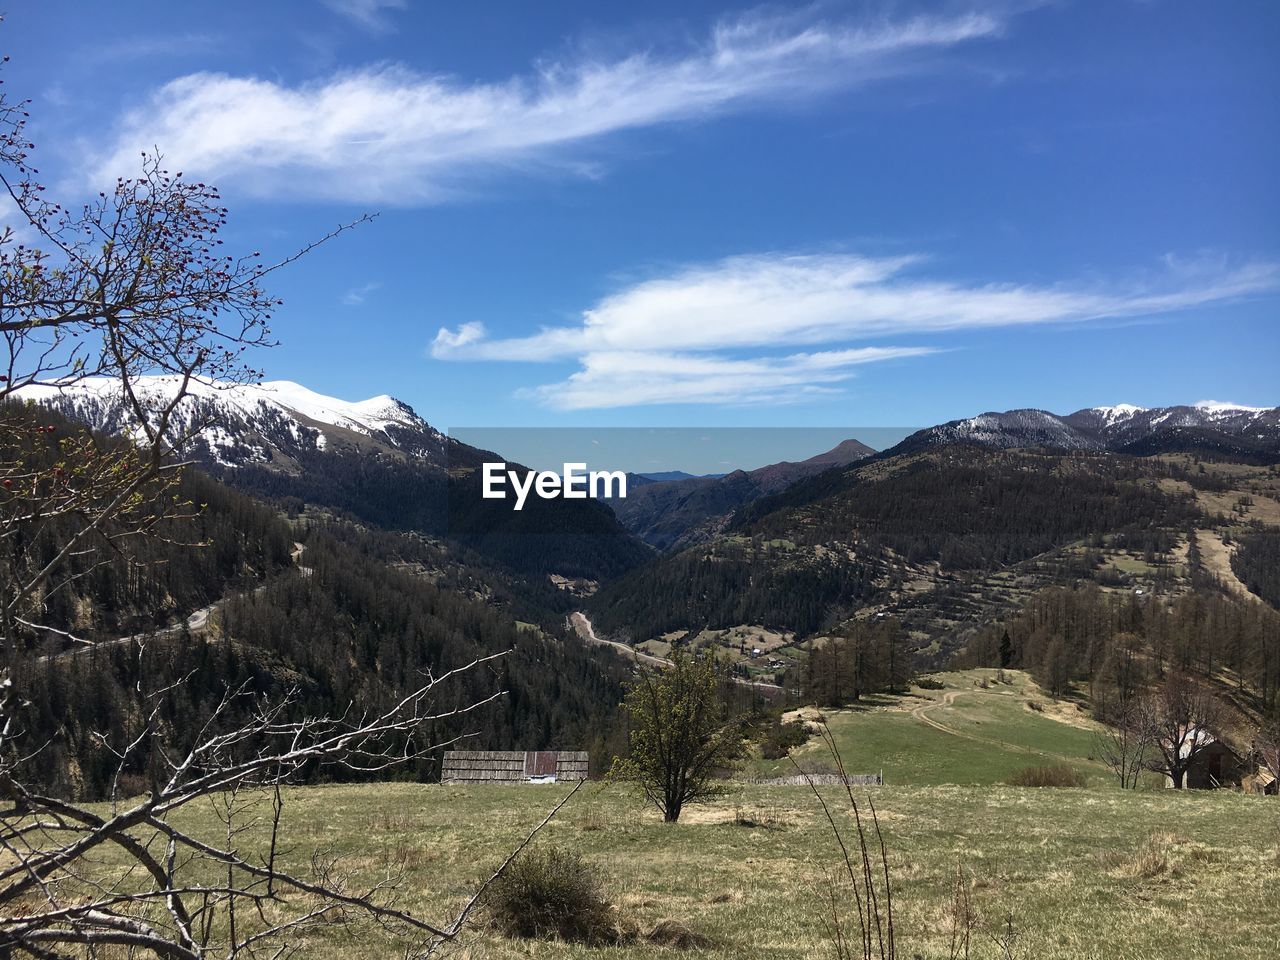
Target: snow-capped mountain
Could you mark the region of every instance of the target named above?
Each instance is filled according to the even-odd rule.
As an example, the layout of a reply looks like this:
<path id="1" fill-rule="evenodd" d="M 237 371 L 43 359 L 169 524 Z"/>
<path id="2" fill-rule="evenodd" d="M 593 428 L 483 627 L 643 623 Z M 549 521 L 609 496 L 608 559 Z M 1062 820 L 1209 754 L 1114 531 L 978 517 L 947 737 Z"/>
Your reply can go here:
<path id="1" fill-rule="evenodd" d="M 1277 408 L 1257 408 L 1204 400 L 1196 405 L 1145 409 L 1131 405 L 1092 408 L 1080 411 L 1065 418 L 1069 423 L 1086 431 L 1099 433 L 1110 442 L 1128 442 L 1146 437 L 1160 430 L 1203 429 L 1217 431 L 1233 436 L 1252 437 L 1263 440 L 1275 438 L 1279 418 Z"/>
<path id="2" fill-rule="evenodd" d="M 1125 404 L 1089 408 L 1064 416 L 1034 409 L 987 413 L 922 430 L 904 440 L 893 452 L 901 452 L 954 443 L 968 443 L 997 448 L 1047 447 L 1070 450 L 1111 451 L 1138 454 L 1192 450 L 1221 453 L 1225 455 L 1280 456 L 1280 408 L 1257 408 L 1206 400 L 1196 405 L 1148 408 Z"/>
<path id="3" fill-rule="evenodd" d="M 448 439 L 400 400 L 384 395 L 353 403 L 320 394 L 288 380 L 249 384 L 193 383 L 175 413 L 175 434 L 197 431 L 183 453 L 209 465 L 225 468 L 259 465 L 294 473 L 308 454 L 349 451 L 414 459 L 445 466 Z M 105 432 L 119 432 L 128 420 L 117 381 L 107 378 L 90 378 L 64 386 L 29 386 L 17 392 L 17 397 L 38 403 Z M 134 385 L 141 402 L 154 409 L 165 405 L 176 393 L 178 382 L 173 376 L 142 377 Z"/>

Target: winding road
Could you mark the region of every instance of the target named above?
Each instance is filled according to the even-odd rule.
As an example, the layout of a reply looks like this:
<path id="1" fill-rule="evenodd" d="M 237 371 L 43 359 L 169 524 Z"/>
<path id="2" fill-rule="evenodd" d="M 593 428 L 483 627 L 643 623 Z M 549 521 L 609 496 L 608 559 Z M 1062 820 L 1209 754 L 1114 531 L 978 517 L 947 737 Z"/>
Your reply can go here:
<path id="1" fill-rule="evenodd" d="M 202 633 L 208 626 L 210 616 L 222 606 L 222 600 L 193 611 L 185 620 L 175 624 L 132 635 L 96 642 L 82 644 L 60 652 L 39 657 L 35 662 L 40 663 L 86 654 L 101 649 L 177 635 L 185 629 L 192 634 Z"/>
<path id="2" fill-rule="evenodd" d="M 644 653 L 627 644 L 598 637 L 595 633 L 591 621 L 580 611 L 570 615 L 570 621 L 575 630 L 582 639 L 593 644 L 611 647 L 634 661 L 665 669 L 674 666 L 671 660 Z M 734 681 L 740 684 L 764 690 L 781 692 L 782 688 L 775 684 L 748 680 L 734 676 Z"/>
<path id="3" fill-rule="evenodd" d="M 227 602 L 227 597 L 192 612 L 184 621 L 136 634 L 103 641 L 82 644 L 60 652 L 39 657 L 35 662 L 40 663 L 89 653 L 95 650 L 155 639 L 161 639 L 179 634 L 185 630 L 193 635 L 204 633 L 209 625 L 210 617 Z M 291 558 L 302 576 L 311 576 L 312 570 L 301 565 L 300 560 L 306 548 L 302 542 L 294 542 Z M 253 593 L 259 593 L 265 589 L 265 583 L 254 589 Z"/>

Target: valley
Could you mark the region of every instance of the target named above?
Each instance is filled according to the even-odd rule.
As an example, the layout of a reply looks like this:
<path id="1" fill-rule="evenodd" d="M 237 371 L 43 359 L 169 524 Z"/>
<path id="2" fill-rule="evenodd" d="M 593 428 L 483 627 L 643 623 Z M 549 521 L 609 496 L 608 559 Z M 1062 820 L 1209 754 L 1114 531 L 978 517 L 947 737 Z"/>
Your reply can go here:
<path id="1" fill-rule="evenodd" d="M 110 789 L 138 790 L 149 758 L 143 750 L 115 771 L 112 753 L 91 746 L 96 725 L 137 726 L 131 690 L 141 679 L 178 685 L 165 714 L 176 730 L 192 729 L 227 682 L 310 711 L 386 704 L 421 673 L 496 654 L 495 665 L 466 680 L 457 695 L 491 704 L 473 718 L 435 723 L 436 736 L 486 750 L 586 749 L 594 778 L 542 831 L 537 845 L 577 852 L 601 872 L 623 945 L 513 944 L 480 920 L 463 938 L 471 955 L 665 956 L 659 930 L 685 930 L 707 956 L 741 956 L 752 928 L 751 957 L 813 957 L 824 926 L 820 892 L 835 850 L 815 797 L 796 772 L 881 777 L 868 791 L 884 829 L 900 939 L 920 956 L 946 955 L 958 872 L 973 904 L 972 933 L 987 943 L 1014 930 L 1023 956 L 1097 957 L 1118 937 L 1132 956 L 1173 957 L 1205 947 L 1203 918 L 1232 915 L 1234 927 L 1212 941 L 1248 958 L 1274 933 L 1269 916 L 1238 907 L 1239 886 L 1263 883 L 1240 863 L 1273 858 L 1271 799 L 1225 791 L 1185 796 L 1148 770 L 1122 791 L 1103 747 L 1120 705 L 1180 670 L 1208 685 L 1227 709 L 1215 730 L 1243 757 L 1276 704 L 1280 683 L 1274 556 L 1280 534 L 1280 473 L 1252 446 L 1244 459 L 1186 451 L 1186 435 L 1143 457 L 1083 442 L 1046 446 L 1046 420 L 983 418 L 876 453 L 848 445 L 804 463 L 716 477 L 681 477 L 642 484 L 638 503 L 530 501 L 525 527 L 495 526 L 474 499 L 476 466 L 488 454 L 451 443 L 397 401 L 347 404 L 299 391 L 308 413 L 251 396 L 233 407 L 242 443 L 192 448 L 199 466 L 183 481 L 202 509 L 171 522 L 168 541 L 71 585 L 57 610 L 77 636 L 34 630 L 11 671 L 42 707 L 39 723 L 82 740 L 75 762 L 47 753 L 37 771 L 53 789 L 94 804 Z M 563 788 L 438 786 L 438 756 L 426 755 L 389 781 L 375 773 L 334 785 L 315 775 L 288 789 L 294 837 L 332 836 L 334 864 L 356 879 L 395 869 L 415 910 L 447 914 L 498 854 L 564 795 Z M 744 756 L 722 786 L 728 793 L 667 829 L 624 783 L 605 776 L 630 735 L 621 703 L 645 676 L 675 673 L 690 655 L 719 663 L 722 699 L 749 721 Z M 100 401 L 26 409 L 62 435 L 115 423 Z M 301 942 L 309 956 L 379 956 L 364 942 L 310 931 Z M 1081 900 L 1104 904 L 1086 930 L 1067 919 Z M 1175 945 L 1151 932 L 1155 914 L 1180 931 Z M 1038 775 L 1061 778 L 1071 787 L 1014 786 Z"/>

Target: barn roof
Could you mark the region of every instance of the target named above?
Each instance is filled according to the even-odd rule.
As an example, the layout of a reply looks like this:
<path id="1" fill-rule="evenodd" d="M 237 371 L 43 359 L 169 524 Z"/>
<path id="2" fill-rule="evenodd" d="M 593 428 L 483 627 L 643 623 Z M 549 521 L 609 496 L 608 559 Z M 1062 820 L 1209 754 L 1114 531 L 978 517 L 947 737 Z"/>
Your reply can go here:
<path id="1" fill-rule="evenodd" d="M 586 779 L 589 771 L 589 754 L 585 751 L 447 751 L 444 756 L 441 780 L 445 783 L 486 782 L 516 783 L 551 779 L 573 781 Z"/>

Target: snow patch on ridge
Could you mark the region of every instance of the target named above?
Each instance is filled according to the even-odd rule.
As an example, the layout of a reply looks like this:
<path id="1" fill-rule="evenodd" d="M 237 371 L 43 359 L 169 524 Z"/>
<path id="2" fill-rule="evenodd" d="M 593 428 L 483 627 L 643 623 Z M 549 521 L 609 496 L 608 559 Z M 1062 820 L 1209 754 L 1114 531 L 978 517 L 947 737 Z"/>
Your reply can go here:
<path id="1" fill-rule="evenodd" d="M 1135 415 L 1146 412 L 1147 408 L 1123 403 L 1111 406 L 1101 406 L 1092 408 L 1092 410 L 1102 415 L 1105 419 L 1108 425 L 1121 421 L 1130 419 Z"/>
<path id="2" fill-rule="evenodd" d="M 389 427 L 401 427 L 421 430 L 429 427 L 408 405 L 387 395 L 382 395 L 358 402 L 349 402 L 317 393 L 295 382 L 281 380 L 250 384 L 224 384 L 192 381 L 188 386 L 189 396 L 232 409 L 251 419 L 271 410 L 284 414 L 296 439 L 299 434 L 296 418 L 300 416 L 308 420 L 369 435 L 378 434 L 381 439 Z M 21 398 L 37 402 L 47 402 L 58 399 L 90 398 L 115 403 L 120 397 L 119 382 L 111 378 L 93 377 L 63 385 L 54 383 L 29 386 L 16 391 Z M 176 393 L 180 379 L 172 376 L 148 376 L 135 380 L 135 390 L 144 400 L 160 405 Z"/>
<path id="3" fill-rule="evenodd" d="M 1243 413 L 1258 414 L 1264 413 L 1273 408 L 1247 406 L 1228 402 L 1209 400 L 1202 400 L 1193 405 L 1197 408 L 1211 414 L 1239 414 Z"/>

